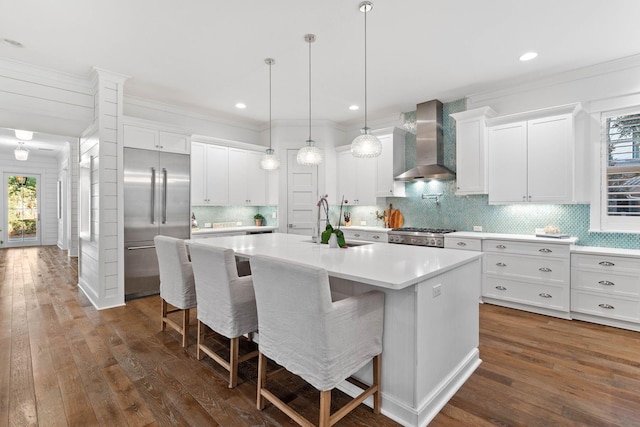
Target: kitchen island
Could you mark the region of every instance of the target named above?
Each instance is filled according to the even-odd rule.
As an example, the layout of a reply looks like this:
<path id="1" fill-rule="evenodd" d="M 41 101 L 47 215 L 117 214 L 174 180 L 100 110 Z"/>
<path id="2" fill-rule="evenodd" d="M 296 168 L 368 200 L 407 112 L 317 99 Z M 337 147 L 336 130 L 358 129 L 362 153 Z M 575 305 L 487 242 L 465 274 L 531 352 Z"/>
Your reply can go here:
<path id="1" fill-rule="evenodd" d="M 254 255 L 266 255 L 327 269 L 330 278 L 333 295 L 355 295 L 374 289 L 385 292 L 385 311 L 382 364 L 382 413 L 406 426 L 424 426 L 432 419 L 480 364 L 478 348 L 479 340 L 478 290 L 481 278 L 481 253 L 404 245 L 373 243 L 341 249 L 312 243 L 309 236 L 273 233 L 269 234 L 224 237 L 196 241 L 201 244 L 206 244 L 233 249 L 238 256 L 249 258 Z M 366 365 L 356 376 L 364 381 L 371 382 L 371 367 Z M 345 381 L 339 388 L 354 396 L 360 391 Z"/>

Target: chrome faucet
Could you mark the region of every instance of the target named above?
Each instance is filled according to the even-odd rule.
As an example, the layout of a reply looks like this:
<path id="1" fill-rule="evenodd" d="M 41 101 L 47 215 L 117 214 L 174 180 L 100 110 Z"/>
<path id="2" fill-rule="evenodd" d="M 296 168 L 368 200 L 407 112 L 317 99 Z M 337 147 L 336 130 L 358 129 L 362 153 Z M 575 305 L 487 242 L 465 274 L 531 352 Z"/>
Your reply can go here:
<path id="1" fill-rule="evenodd" d="M 327 199 L 328 195 L 326 194 L 320 198 L 317 204 L 318 209 L 317 212 L 317 217 L 316 232 L 314 238 L 316 243 L 321 244 L 321 236 L 323 229 L 321 230 L 320 226 L 321 220 L 321 208 L 323 208 L 325 212 L 325 228 L 329 221 L 329 208 Z"/>

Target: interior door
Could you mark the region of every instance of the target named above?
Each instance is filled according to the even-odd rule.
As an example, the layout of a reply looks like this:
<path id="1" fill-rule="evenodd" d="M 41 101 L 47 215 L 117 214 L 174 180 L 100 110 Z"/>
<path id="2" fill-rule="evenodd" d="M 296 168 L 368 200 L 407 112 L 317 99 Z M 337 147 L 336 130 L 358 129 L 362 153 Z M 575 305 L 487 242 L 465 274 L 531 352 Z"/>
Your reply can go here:
<path id="1" fill-rule="evenodd" d="M 288 162 L 287 167 L 287 232 L 291 234 L 297 234 L 313 236 L 315 231 L 317 219 L 317 208 L 316 204 L 319 199 L 318 194 L 317 180 L 318 170 L 317 166 L 309 166 L 299 165 L 296 158 L 297 154 L 297 150 L 291 149 L 287 151 Z"/>
<path id="2" fill-rule="evenodd" d="M 4 173 L 6 209 L 5 211 L 7 238 L 5 245 L 6 247 L 29 246 L 36 246 L 41 244 L 40 229 L 40 175 L 36 174 L 21 174 Z"/>

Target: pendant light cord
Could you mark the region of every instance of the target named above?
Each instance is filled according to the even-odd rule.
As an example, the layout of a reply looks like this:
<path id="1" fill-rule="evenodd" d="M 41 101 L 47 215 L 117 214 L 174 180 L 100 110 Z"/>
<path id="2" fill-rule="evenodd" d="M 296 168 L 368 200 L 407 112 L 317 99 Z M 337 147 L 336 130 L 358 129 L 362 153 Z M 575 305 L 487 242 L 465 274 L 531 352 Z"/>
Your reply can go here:
<path id="1" fill-rule="evenodd" d="M 272 81 L 271 70 L 273 62 L 273 60 L 270 60 L 269 63 L 269 148 L 271 151 L 272 145 Z"/>
<path id="2" fill-rule="evenodd" d="M 309 53 L 309 136 L 308 140 L 311 141 L 311 116 L 312 118 L 311 109 L 311 45 L 312 41 L 313 41 L 311 37 L 308 37 Z"/>
<path id="3" fill-rule="evenodd" d="M 365 123 L 364 127 L 367 128 L 367 14 L 368 12 L 365 5 L 364 18 L 364 81 L 365 95 L 364 99 L 365 103 L 364 107 L 365 119 L 364 121 Z"/>

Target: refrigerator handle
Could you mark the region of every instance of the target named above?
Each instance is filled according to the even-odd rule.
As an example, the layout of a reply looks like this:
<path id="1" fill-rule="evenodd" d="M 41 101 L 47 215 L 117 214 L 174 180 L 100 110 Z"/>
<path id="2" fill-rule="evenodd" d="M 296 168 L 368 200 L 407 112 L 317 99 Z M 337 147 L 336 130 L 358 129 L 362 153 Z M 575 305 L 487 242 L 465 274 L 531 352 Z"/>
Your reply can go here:
<path id="1" fill-rule="evenodd" d="M 163 167 L 163 205 L 162 220 L 162 224 L 166 224 L 167 222 L 167 169 Z"/>
<path id="2" fill-rule="evenodd" d="M 151 182 L 151 224 L 155 224 L 155 195 L 156 189 L 155 191 L 156 183 L 156 170 L 153 166 L 151 169 L 152 173 Z"/>

